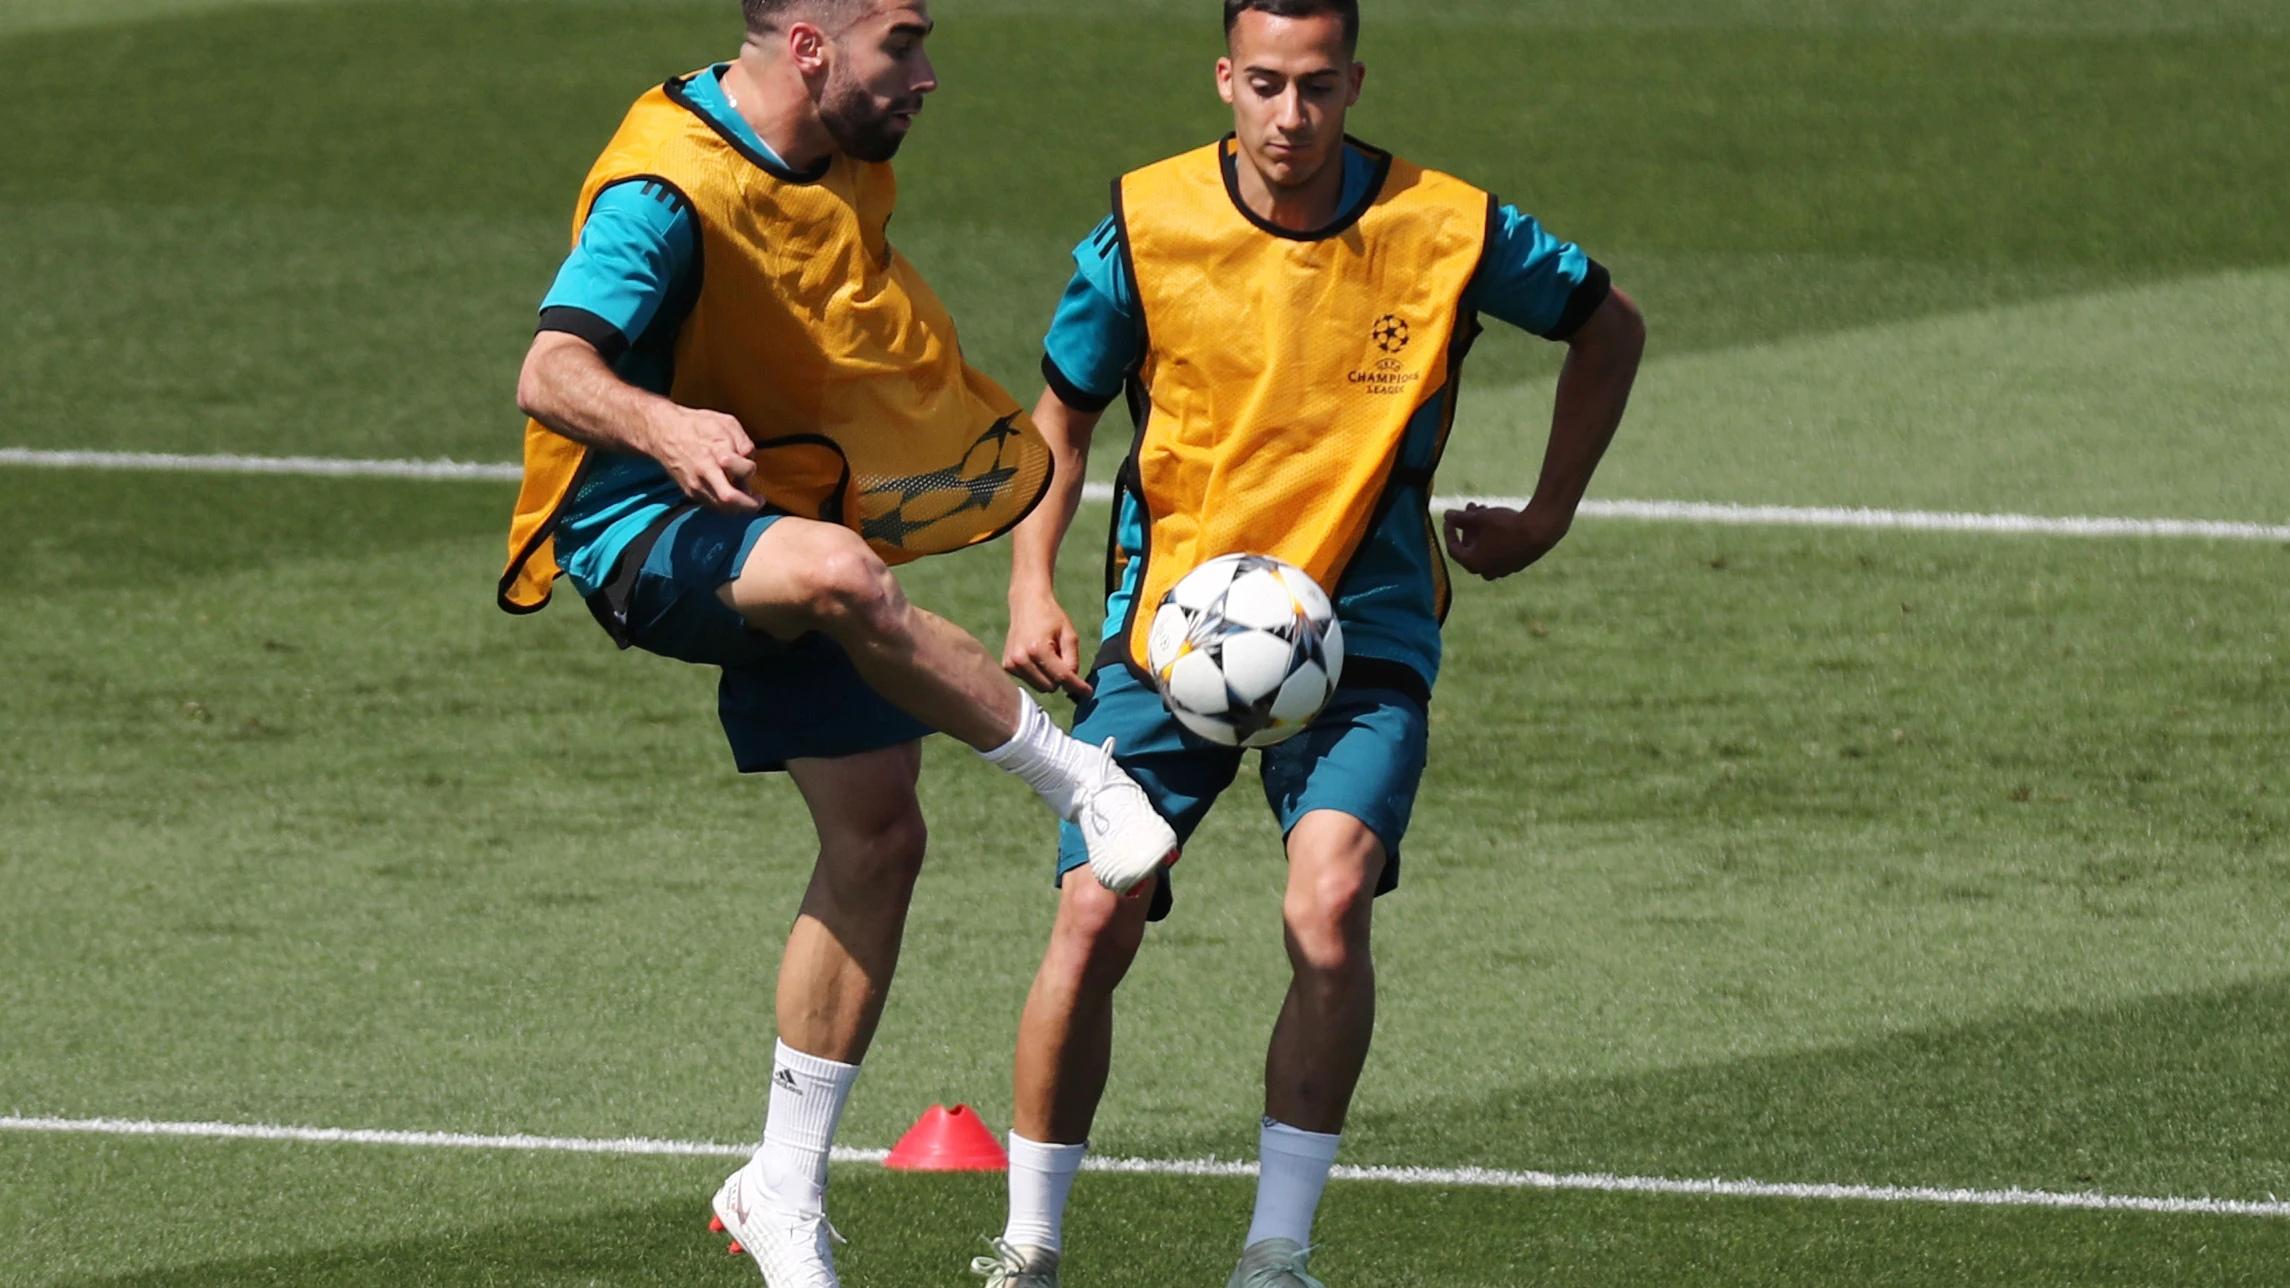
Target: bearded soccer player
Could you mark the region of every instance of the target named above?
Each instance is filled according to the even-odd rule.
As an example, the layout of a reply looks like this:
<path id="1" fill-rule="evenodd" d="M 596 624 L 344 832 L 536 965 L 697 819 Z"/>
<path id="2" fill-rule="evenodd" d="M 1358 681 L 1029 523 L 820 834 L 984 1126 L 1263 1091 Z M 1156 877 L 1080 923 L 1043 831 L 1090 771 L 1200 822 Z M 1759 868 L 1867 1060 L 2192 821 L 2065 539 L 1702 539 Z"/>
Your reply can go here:
<path id="1" fill-rule="evenodd" d="M 1523 571 L 1559 544 L 1624 413 L 1645 340 L 1641 317 L 1599 265 L 1484 191 L 1345 138 L 1344 118 L 1363 88 L 1355 0 L 1226 0 L 1228 52 L 1216 72 L 1237 131 L 1221 143 L 1137 171 L 1116 184 L 1113 216 L 1077 248 L 1074 276 L 1047 339 L 1048 385 L 1035 416 L 1059 462 L 1050 498 L 1016 533 L 1006 667 L 1036 686 L 1081 696 L 1076 735 L 1118 738 L 1118 758 L 1186 837 L 1236 775 L 1242 752 L 1196 740 L 1164 709 L 1145 667 L 1146 639 L 1158 600 L 1193 567 L 1228 553 L 1270 554 L 1304 568 L 1334 594 L 1347 650 L 1340 690 L 1306 732 L 1260 754 L 1264 790 L 1286 836 L 1285 934 L 1294 977 L 1270 1040 L 1257 1203 L 1231 1288 L 1317 1288 L 1308 1271 L 1313 1220 L 1371 1039 L 1375 996 L 1369 937 L 1373 900 L 1398 885 L 1400 849 L 1427 754 L 1427 705 L 1437 676 L 1448 587 L 1429 506 L 1431 479 L 1452 420 L 1458 369 L 1484 314 L 1569 346 L 1538 488 L 1524 511 L 1470 507 L 1444 516 L 1445 551 L 1468 572 L 1493 580 Z M 1114 991 L 1172 894 L 1163 870 L 1148 901 L 1121 898 L 1092 881 L 1063 880 L 1055 931 L 1023 1015 L 1017 1061 L 1009 1223 L 992 1256 L 973 1265 L 994 1288 L 1055 1288 L 1064 1206 L 1109 1072 Z M 1107 622 L 1092 674 L 1083 680 L 1076 632 L 1052 590 L 1054 557 L 1078 504 L 1084 457 L 1100 414 L 1126 386 L 1139 430 L 1117 487 Z M 1086 863 L 1084 839 L 1069 829 L 1061 845 L 1060 876 Z"/>
<path id="2" fill-rule="evenodd" d="M 572 251 L 547 297 L 518 393 L 528 415 L 525 475 L 500 602 L 512 612 L 538 611 L 561 569 L 619 644 L 720 669 L 719 714 L 740 771 L 788 773 L 808 806 L 819 837 L 818 859 L 777 978 L 778 1049 L 761 1148 L 715 1196 L 715 1213 L 774 1288 L 833 1288 L 824 1195 L 831 1139 L 884 1005 L 925 840 L 916 794 L 921 736 L 942 729 L 1022 779 L 1086 834 L 1105 881 L 1127 888 L 1173 855 L 1175 835 L 1107 754 L 1062 734 L 973 638 L 904 598 L 890 565 L 991 540 L 1021 520 L 1052 484 L 1052 459 L 1036 428 L 1002 389 L 965 365 L 946 310 L 884 236 L 896 193 L 890 163 L 936 81 L 923 45 L 933 26 L 924 0 L 746 0 L 747 38 L 737 59 L 672 81 L 638 99 L 581 190 Z"/>

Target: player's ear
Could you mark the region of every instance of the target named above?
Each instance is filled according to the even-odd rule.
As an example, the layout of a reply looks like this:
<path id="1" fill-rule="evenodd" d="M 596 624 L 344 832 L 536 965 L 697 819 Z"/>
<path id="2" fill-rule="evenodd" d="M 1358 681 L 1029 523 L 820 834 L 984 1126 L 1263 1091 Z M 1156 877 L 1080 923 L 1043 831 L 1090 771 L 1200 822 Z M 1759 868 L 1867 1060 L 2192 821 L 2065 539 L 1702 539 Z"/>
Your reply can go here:
<path id="1" fill-rule="evenodd" d="M 788 53 L 800 73 L 808 76 L 824 71 L 827 65 L 831 41 L 824 29 L 813 23 L 797 22 L 790 25 L 786 35 Z"/>
<path id="2" fill-rule="evenodd" d="M 1228 105 L 1235 104 L 1234 65 L 1231 57 L 1224 57 L 1219 59 L 1216 65 L 1216 78 L 1218 91 L 1221 99 Z"/>
<path id="3" fill-rule="evenodd" d="M 1357 105 L 1361 99 L 1367 72 L 1366 64 L 1355 62 L 1350 69 L 1350 84 L 1346 107 Z"/>

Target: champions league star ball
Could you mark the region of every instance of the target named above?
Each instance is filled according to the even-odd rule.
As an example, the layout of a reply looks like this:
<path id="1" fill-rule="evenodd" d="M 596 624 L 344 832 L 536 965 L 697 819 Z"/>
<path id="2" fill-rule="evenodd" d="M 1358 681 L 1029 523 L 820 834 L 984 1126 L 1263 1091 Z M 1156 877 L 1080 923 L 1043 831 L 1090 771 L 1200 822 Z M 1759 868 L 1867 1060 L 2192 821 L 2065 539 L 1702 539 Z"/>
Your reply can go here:
<path id="1" fill-rule="evenodd" d="M 1224 746 L 1268 747 L 1299 733 L 1324 707 L 1341 676 L 1343 637 L 1328 596 L 1306 572 L 1277 559 L 1252 555 L 1233 555 L 1211 560 L 1185 576 L 1162 600 L 1151 627 L 1147 659 L 1167 709 L 1193 734 Z"/>

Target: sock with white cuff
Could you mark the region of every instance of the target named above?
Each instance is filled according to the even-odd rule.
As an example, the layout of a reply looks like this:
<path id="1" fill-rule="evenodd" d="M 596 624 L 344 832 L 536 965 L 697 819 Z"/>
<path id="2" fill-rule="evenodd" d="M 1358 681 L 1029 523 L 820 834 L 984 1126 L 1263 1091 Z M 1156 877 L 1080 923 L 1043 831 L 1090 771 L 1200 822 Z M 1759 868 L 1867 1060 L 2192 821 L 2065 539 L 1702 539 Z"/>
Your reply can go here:
<path id="1" fill-rule="evenodd" d="M 776 1047 L 768 1113 L 761 1144 L 752 1165 L 772 1205 L 795 1213 L 811 1214 L 823 1212 L 830 1151 L 843 1112 L 861 1068 L 807 1055 L 780 1041 Z"/>
<path id="2" fill-rule="evenodd" d="M 1070 1193 L 1087 1149 L 1087 1144 L 1061 1145 L 1037 1143 L 1012 1132 L 1009 1137 L 1009 1219 L 1003 1240 L 1013 1247 L 1062 1251 L 1062 1225 Z"/>
<path id="3" fill-rule="evenodd" d="M 1253 1246 L 1267 1239 L 1284 1238 L 1309 1248 L 1314 1217 L 1340 1146 L 1341 1136 L 1302 1131 L 1265 1117 L 1260 1134 L 1260 1173 L 1254 1216 L 1244 1247 Z"/>
<path id="4" fill-rule="evenodd" d="M 1101 753 L 1062 731 L 1031 695 L 1017 693 L 1021 706 L 1017 731 L 1009 742 L 998 748 L 979 753 L 987 762 L 1015 775 L 1034 789 L 1060 818 L 1071 822 L 1078 812 L 1081 786 L 1101 764 Z"/>

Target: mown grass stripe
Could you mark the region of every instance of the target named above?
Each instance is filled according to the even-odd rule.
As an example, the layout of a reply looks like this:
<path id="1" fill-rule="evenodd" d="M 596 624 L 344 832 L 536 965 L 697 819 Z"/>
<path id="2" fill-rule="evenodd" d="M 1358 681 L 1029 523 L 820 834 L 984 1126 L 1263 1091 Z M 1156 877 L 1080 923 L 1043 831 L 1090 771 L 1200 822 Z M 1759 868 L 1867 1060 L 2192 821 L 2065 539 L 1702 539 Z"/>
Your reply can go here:
<path id="1" fill-rule="evenodd" d="M 1962 513 L 1834 507 L 1794 507 L 1674 501 L 1589 500 L 1579 512 L 1591 518 L 1745 526 L 1775 526 L 2102 538 L 2142 537 L 2290 543 L 2290 526 L 2203 520 Z M 509 482 L 521 480 L 522 466 L 507 463 L 96 452 L 0 448 L 0 466 L 272 474 L 323 477 L 362 477 Z M 1434 497 L 1434 509 L 1479 505 L 1520 508 L 1528 502 L 1522 497 Z M 1084 500 L 1101 503 L 1112 500 L 1112 486 L 1093 482 L 1084 487 Z"/>
<path id="2" fill-rule="evenodd" d="M 1490 1169 L 1338 1166 L 1334 1179 L 1407 1185 L 1686 1196 L 1932 1204 L 2275 1218 L 2290 1217 L 2290 1203 L 2026 1190 L 1770 1183 L 1748 1180 L 1698 1180 Z M 154 1137 L 635 1156 L 747 1158 L 752 1146 L 640 1138 L 597 1139 L 527 1135 L 495 1135 L 96 1118 L 0 1117 L 0 1130 L 31 1133 Z M 1250 1177 L 1257 1173 L 1254 1163 L 1213 1159 L 1171 1160 L 1100 1157 L 1086 1160 L 1084 1170 L 1114 1174 L 1181 1176 Z M 832 1158 L 841 1163 L 881 1164 L 889 1151 L 837 1147 Z"/>

